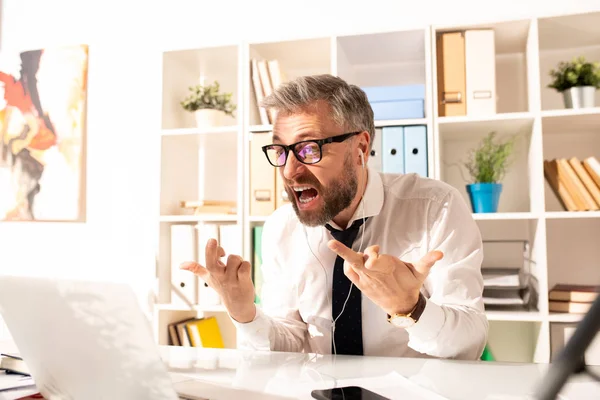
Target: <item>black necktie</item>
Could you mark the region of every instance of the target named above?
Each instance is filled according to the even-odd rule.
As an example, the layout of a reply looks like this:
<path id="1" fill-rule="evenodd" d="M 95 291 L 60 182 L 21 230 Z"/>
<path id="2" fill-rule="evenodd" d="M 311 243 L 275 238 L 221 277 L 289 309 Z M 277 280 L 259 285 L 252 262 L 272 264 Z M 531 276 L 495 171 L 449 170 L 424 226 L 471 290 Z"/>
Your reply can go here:
<path id="1" fill-rule="evenodd" d="M 361 291 L 353 285 L 351 294 L 349 298 L 347 297 L 351 287 L 351 282 L 346 276 L 343 269 L 344 259 L 337 255 L 335 262 L 333 274 L 332 291 L 332 319 L 336 319 L 334 335 L 332 339 L 335 343 L 334 350 L 338 354 L 363 355 L 362 326 L 361 303 Z M 334 238 L 350 248 L 357 236 L 361 225 L 365 221 L 362 219 L 357 220 L 347 229 L 343 231 L 338 230 L 326 224 L 326 226 Z M 342 311 L 347 298 L 348 298 L 344 311 Z"/>

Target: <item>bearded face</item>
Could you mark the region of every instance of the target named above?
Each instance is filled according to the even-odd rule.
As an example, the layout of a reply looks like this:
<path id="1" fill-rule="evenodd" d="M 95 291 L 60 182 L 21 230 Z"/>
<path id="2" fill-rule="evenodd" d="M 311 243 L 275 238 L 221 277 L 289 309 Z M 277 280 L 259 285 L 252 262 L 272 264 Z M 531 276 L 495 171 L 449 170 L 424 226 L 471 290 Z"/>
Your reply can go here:
<path id="1" fill-rule="evenodd" d="M 356 195 L 358 185 L 356 173 L 349 153 L 346 153 L 341 172 L 322 183 L 308 168 L 300 175 L 296 176 L 293 181 L 286 181 L 286 191 L 296 214 L 301 223 L 308 226 L 317 226 L 324 225 L 345 209 L 349 207 Z"/>

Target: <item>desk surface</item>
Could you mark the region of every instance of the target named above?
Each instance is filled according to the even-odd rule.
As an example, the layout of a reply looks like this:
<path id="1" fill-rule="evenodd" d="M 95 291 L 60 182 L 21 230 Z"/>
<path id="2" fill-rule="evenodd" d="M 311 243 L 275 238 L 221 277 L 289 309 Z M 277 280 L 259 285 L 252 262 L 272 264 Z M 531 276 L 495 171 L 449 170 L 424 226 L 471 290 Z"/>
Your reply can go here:
<path id="1" fill-rule="evenodd" d="M 199 381 L 231 389 L 243 389 L 257 394 L 246 398 L 266 398 L 266 394 L 298 399 L 312 399 L 310 394 L 312 389 L 359 385 L 393 399 L 447 399 L 508 400 L 529 399 L 528 395 L 547 370 L 548 365 L 489 362 L 471 362 L 448 360 L 403 358 L 338 356 L 275 352 L 255 352 L 236 350 L 161 346 L 158 351 L 176 385 Z M 562 393 L 561 399 L 600 399 L 600 383 L 594 382 L 586 375 L 573 376 Z M 15 399 L 18 392 L 0 392 L 0 399 Z M 231 398 L 231 394 L 224 393 L 220 398 Z M 594 373 L 600 373 L 600 367 L 593 367 Z M 19 395 L 36 393 L 32 389 Z M 3 345 L 0 350 L 7 350 Z"/>
<path id="2" fill-rule="evenodd" d="M 311 389 L 356 384 L 366 387 L 381 388 L 378 392 L 393 398 L 417 398 L 417 393 L 428 399 L 481 399 L 526 399 L 549 365 L 488 362 L 481 361 L 475 362 L 429 359 L 338 356 L 273 352 L 269 353 L 214 349 L 203 349 L 165 346 L 160 348 L 161 356 L 170 372 L 235 388 L 242 388 L 258 392 L 304 399 L 310 399 Z M 571 378 L 561 395 L 566 399 L 600 399 L 600 383 L 594 382 L 586 375 L 579 375 Z M 413 397 L 407 395 L 407 390 L 412 390 Z"/>

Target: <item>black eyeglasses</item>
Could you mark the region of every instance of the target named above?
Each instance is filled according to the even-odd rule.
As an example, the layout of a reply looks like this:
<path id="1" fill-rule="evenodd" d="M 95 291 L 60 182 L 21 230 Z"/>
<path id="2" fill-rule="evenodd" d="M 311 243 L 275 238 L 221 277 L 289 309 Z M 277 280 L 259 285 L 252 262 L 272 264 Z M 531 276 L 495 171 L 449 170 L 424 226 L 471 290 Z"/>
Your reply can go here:
<path id="1" fill-rule="evenodd" d="M 290 150 L 301 163 L 310 165 L 318 163 L 322 157 L 322 145 L 330 143 L 341 143 L 349 138 L 362 132 L 358 131 L 339 135 L 323 139 L 313 140 L 307 140 L 295 143 L 290 145 L 274 144 L 263 146 L 262 149 L 271 165 L 275 167 L 280 167 L 286 164 L 288 155 Z"/>

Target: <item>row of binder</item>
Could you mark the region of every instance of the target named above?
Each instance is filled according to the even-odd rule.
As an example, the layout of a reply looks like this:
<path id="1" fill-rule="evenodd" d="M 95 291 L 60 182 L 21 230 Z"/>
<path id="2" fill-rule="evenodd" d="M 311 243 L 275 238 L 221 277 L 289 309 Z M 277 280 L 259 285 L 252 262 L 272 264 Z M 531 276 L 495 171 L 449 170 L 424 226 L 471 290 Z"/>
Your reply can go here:
<path id="1" fill-rule="evenodd" d="M 380 172 L 401 174 L 416 173 L 427 178 L 428 172 L 427 127 L 422 125 L 415 126 L 393 126 L 377 128 L 368 163 L 370 167 Z"/>
<path id="2" fill-rule="evenodd" d="M 438 105 L 438 116 L 477 116 L 495 114 L 497 93 L 496 86 L 495 34 L 493 29 L 475 29 L 468 30 L 438 33 L 436 38 Z"/>

